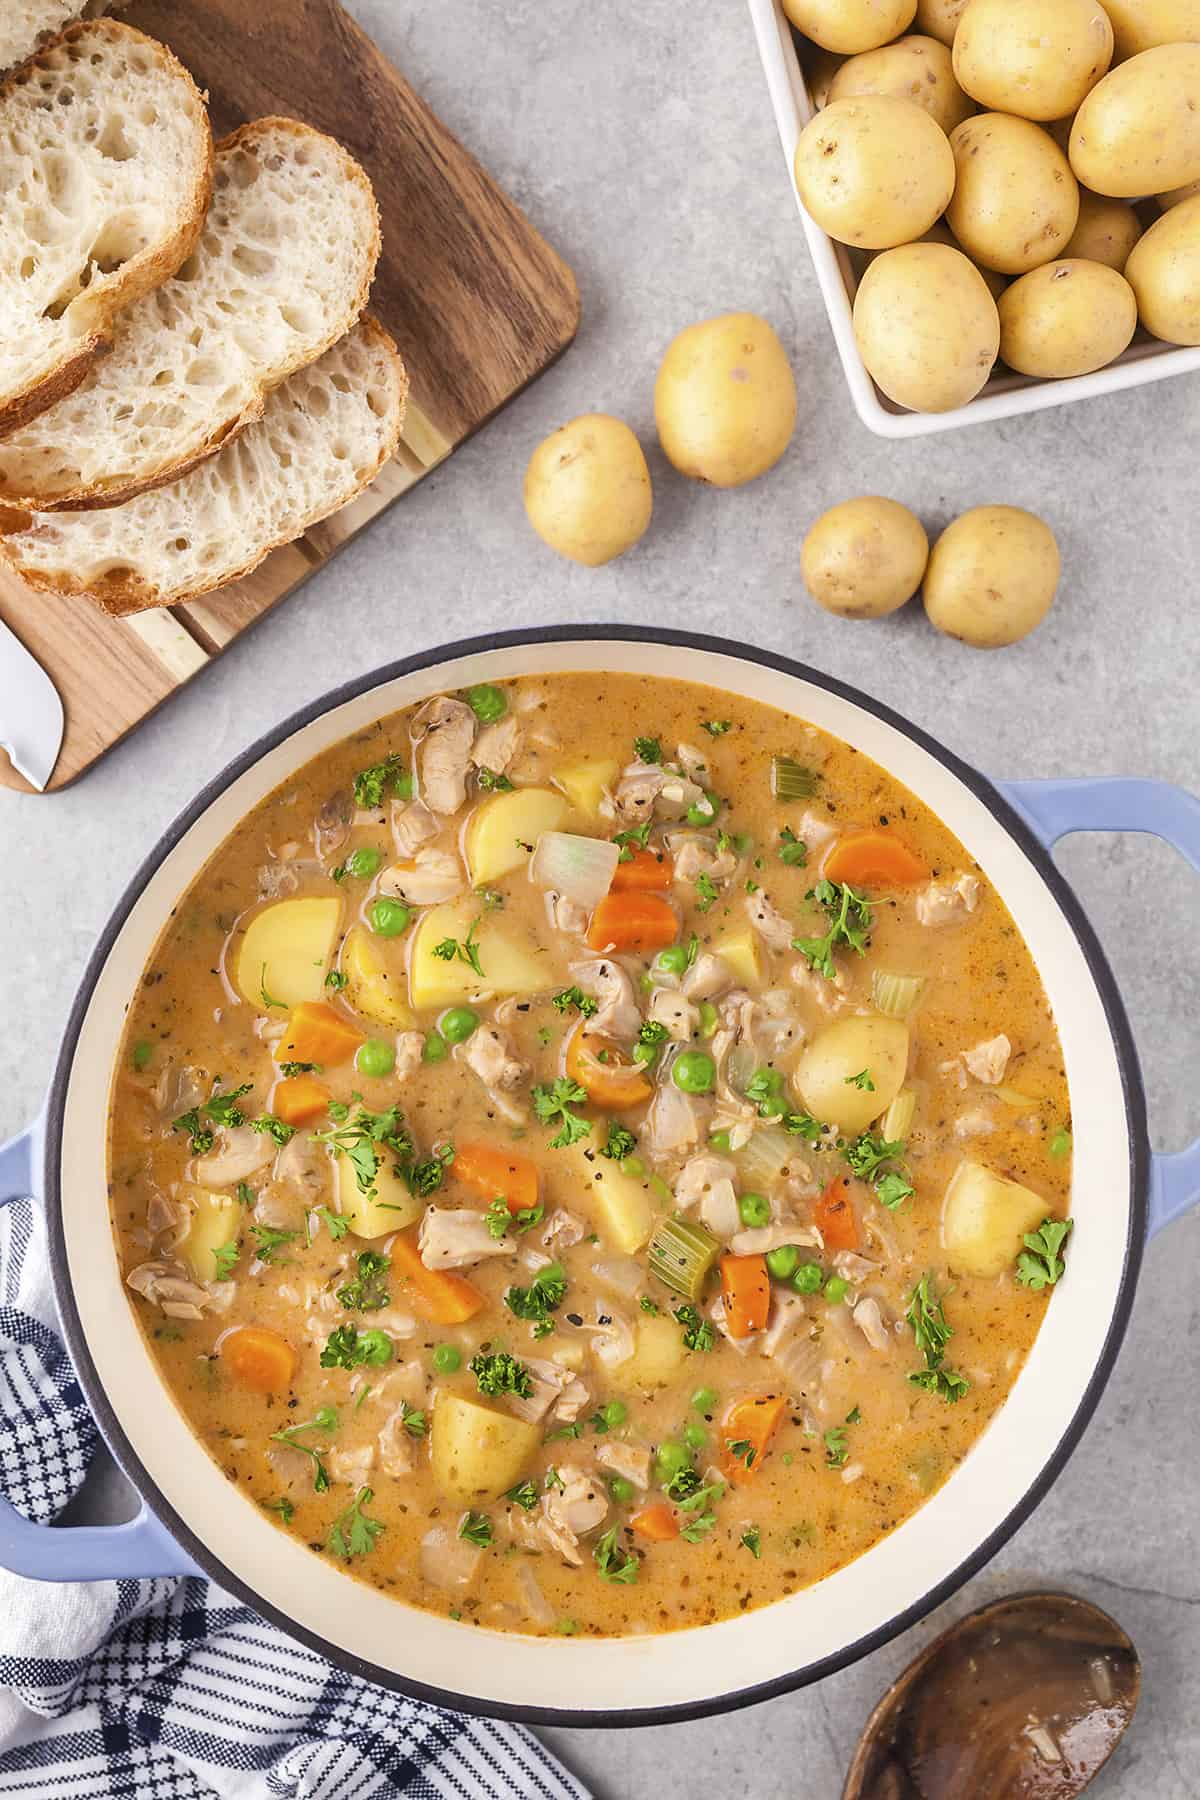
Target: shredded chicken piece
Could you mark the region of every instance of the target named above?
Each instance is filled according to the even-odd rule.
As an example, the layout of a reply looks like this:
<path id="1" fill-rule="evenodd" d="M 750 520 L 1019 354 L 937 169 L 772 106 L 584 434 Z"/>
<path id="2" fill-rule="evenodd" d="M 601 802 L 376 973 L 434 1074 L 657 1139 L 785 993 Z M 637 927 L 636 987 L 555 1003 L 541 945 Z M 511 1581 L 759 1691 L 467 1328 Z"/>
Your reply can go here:
<path id="1" fill-rule="evenodd" d="M 871 1296 L 858 1301 L 852 1312 L 853 1322 L 862 1332 L 873 1349 L 884 1352 L 891 1347 L 892 1340 L 878 1301 Z"/>
<path id="2" fill-rule="evenodd" d="M 421 1066 L 424 1046 L 424 1034 L 417 1031 L 405 1031 L 398 1034 L 395 1041 L 395 1057 L 394 1080 L 401 1085 L 412 1076 Z"/>
<path id="3" fill-rule="evenodd" d="M 791 947 L 793 929 L 761 889 L 746 898 L 746 910 L 752 926 L 770 948 L 776 950 L 786 950 Z"/>
<path id="4" fill-rule="evenodd" d="M 668 1080 L 660 1083 L 650 1104 L 643 1124 L 644 1144 L 652 1156 L 680 1156 L 689 1152 L 700 1142 L 703 1134 L 703 1116 L 695 1100 Z"/>
<path id="5" fill-rule="evenodd" d="M 151 1185 L 146 1215 L 147 1228 L 151 1236 L 155 1237 L 169 1231 L 177 1230 L 182 1222 L 181 1209 L 161 1193 L 157 1186 Z"/>
<path id="6" fill-rule="evenodd" d="M 274 1159 L 277 1147 L 269 1133 L 254 1131 L 250 1124 L 230 1128 L 222 1128 L 219 1132 L 215 1149 L 191 1162 L 191 1179 L 204 1188 L 219 1190 L 232 1187 L 254 1174 Z"/>
<path id="7" fill-rule="evenodd" d="M 576 1465 L 567 1464 L 557 1470 L 564 1487 L 553 1489 L 542 1498 L 543 1514 L 556 1529 L 568 1535 L 574 1542 L 603 1523 L 608 1513 L 608 1500 L 600 1480 L 593 1474 Z"/>
<path id="8" fill-rule="evenodd" d="M 731 1178 L 714 1182 L 700 1202 L 699 1212 L 701 1221 L 709 1231 L 719 1238 L 728 1239 L 737 1232 L 740 1221 L 735 1187 Z"/>
<path id="9" fill-rule="evenodd" d="M 587 909 L 568 897 L 553 890 L 547 890 L 544 895 L 547 917 L 552 927 L 569 935 L 582 936 L 586 930 L 589 917 Z"/>
<path id="10" fill-rule="evenodd" d="M 330 795 L 316 812 L 313 824 L 313 841 L 318 858 L 323 862 L 336 853 L 347 841 L 354 812 L 353 796 L 349 788 Z"/>
<path id="11" fill-rule="evenodd" d="M 699 1019 L 698 1008 L 679 992 L 665 987 L 657 987 L 652 993 L 648 1009 L 648 1019 L 665 1026 L 671 1038 L 678 1042 L 687 1042 L 698 1029 Z"/>
<path id="12" fill-rule="evenodd" d="M 962 872 L 951 880 L 943 882 L 932 882 L 916 895 L 916 915 L 919 923 L 925 926 L 936 926 L 961 920 L 965 915 L 973 913 L 978 903 L 980 884 L 976 876 Z"/>
<path id="13" fill-rule="evenodd" d="M 592 1397 L 590 1388 L 580 1375 L 572 1374 L 560 1395 L 552 1410 L 552 1418 L 565 1424 L 572 1424 L 576 1422 L 584 1408 L 591 1404 Z"/>
<path id="14" fill-rule="evenodd" d="M 476 730 L 476 718 L 469 705 L 446 696 L 438 696 L 421 708 L 414 721 L 414 733 L 418 742 L 419 792 L 426 805 L 436 814 L 451 815 L 463 806 L 466 796 L 465 782 Z"/>
<path id="15" fill-rule="evenodd" d="M 462 1048 L 462 1058 L 490 1091 L 500 1090 L 509 1091 L 521 1084 L 530 1074 L 529 1066 L 517 1056 L 507 1035 L 495 1025 L 480 1025 Z"/>
<path id="16" fill-rule="evenodd" d="M 796 834 L 812 852 L 818 852 L 837 836 L 837 827 L 827 820 L 820 818 L 808 809 L 800 819 L 796 828 Z"/>
<path id="17" fill-rule="evenodd" d="M 707 1152 L 703 1152 L 687 1160 L 679 1172 L 674 1185 L 674 1197 L 677 1208 L 684 1211 L 697 1204 L 717 1184 L 724 1181 L 734 1182 L 737 1167 L 729 1160 Z"/>
<path id="18" fill-rule="evenodd" d="M 880 1266 L 878 1262 L 850 1250 L 840 1250 L 835 1253 L 833 1260 L 835 1272 L 844 1279 L 855 1284 L 860 1284 L 877 1274 Z"/>
<path id="19" fill-rule="evenodd" d="M 793 985 L 825 1011 L 831 1013 L 841 1012 L 849 1002 L 845 993 L 846 981 L 844 971 L 839 967 L 832 980 L 814 970 L 807 961 L 798 961 L 788 970 L 789 978 Z"/>
<path id="20" fill-rule="evenodd" d="M 652 1464 L 652 1455 L 649 1450 L 630 1444 L 607 1440 L 596 1447 L 596 1457 L 598 1462 L 643 1489 L 649 1486 Z"/>
<path id="21" fill-rule="evenodd" d="M 394 1478 L 409 1475 L 415 1466 L 415 1446 L 412 1435 L 403 1427 L 407 1409 L 402 1405 L 396 1407 L 381 1426 L 378 1436 L 380 1467 L 387 1476 Z"/>
<path id="22" fill-rule="evenodd" d="M 995 1121 L 989 1113 L 980 1108 L 974 1108 L 960 1115 L 955 1121 L 953 1130 L 956 1138 L 963 1139 L 992 1133 L 995 1129 Z"/>
<path id="23" fill-rule="evenodd" d="M 948 1084 L 952 1084 L 961 1090 L 966 1088 L 967 1076 L 961 1055 L 958 1055 L 945 1061 L 938 1065 L 938 1073 L 940 1078 Z"/>
<path id="24" fill-rule="evenodd" d="M 625 768 L 613 793 L 614 806 L 617 817 L 625 824 L 639 824 L 653 815 L 654 805 L 667 777 L 665 769 L 660 765 L 636 761 Z"/>
<path id="25" fill-rule="evenodd" d="M 1003 1081 L 1012 1049 L 1008 1036 L 1001 1033 L 988 1040 L 983 1040 L 962 1053 L 962 1060 L 970 1074 L 979 1082 L 988 1085 L 996 1085 Z"/>
<path id="26" fill-rule="evenodd" d="M 155 1083 L 153 1091 L 154 1104 L 160 1114 L 172 1120 L 181 1113 L 192 1110 L 207 1097 L 207 1090 L 202 1083 L 199 1072 L 190 1065 L 180 1069 L 169 1063 L 164 1066 Z"/>
<path id="27" fill-rule="evenodd" d="M 629 1360 L 636 1350 L 632 1325 L 620 1312 L 605 1308 L 598 1308 L 596 1323 L 585 1323 L 582 1329 L 593 1337 L 593 1355 L 610 1370 Z"/>
<path id="28" fill-rule="evenodd" d="M 403 859 L 411 861 L 419 847 L 437 835 L 441 828 L 441 822 L 422 801 L 404 803 L 397 801 L 392 803 L 391 816 L 391 827 L 394 844 Z"/>
<path id="29" fill-rule="evenodd" d="M 477 1574 L 485 1551 L 458 1535 L 459 1527 L 466 1517 L 465 1513 L 453 1528 L 441 1525 L 435 1526 L 422 1537 L 420 1548 L 420 1569 L 424 1580 L 444 1591 L 461 1592 L 471 1585 Z"/>
<path id="30" fill-rule="evenodd" d="M 731 1240 L 730 1249 L 734 1255 L 764 1255 L 775 1249 L 790 1245 L 806 1247 L 821 1247 L 821 1237 L 810 1227 L 800 1225 L 793 1220 L 782 1219 L 766 1226 L 738 1231 Z"/>
<path id="31" fill-rule="evenodd" d="M 752 1348 L 759 1348 L 762 1334 L 758 1332 L 739 1337 L 733 1335 L 729 1326 L 723 1296 L 718 1294 L 708 1309 L 708 1316 L 713 1324 L 727 1342 L 740 1354 L 745 1355 Z"/>
<path id="32" fill-rule="evenodd" d="M 519 1417 L 535 1424 L 543 1418 L 575 1378 L 571 1371 L 550 1360 L 533 1357 L 521 1357 L 531 1377 L 533 1392 L 525 1397 L 514 1394 L 507 1396 L 512 1409 Z"/>
<path id="33" fill-rule="evenodd" d="M 733 875 L 738 865 L 738 857 L 730 850 L 718 850 L 713 840 L 690 833 L 668 834 L 668 842 L 674 854 L 674 872 L 677 881 L 694 883 L 700 874 L 705 874 L 715 881 L 724 881 Z"/>
<path id="34" fill-rule="evenodd" d="M 466 888 L 466 877 L 460 858 L 449 850 L 426 848 L 417 852 L 414 861 L 406 864 L 397 863 L 384 870 L 379 880 L 379 892 L 416 906 L 437 905 L 456 898 Z"/>
<path id="35" fill-rule="evenodd" d="M 706 952 L 701 954 L 693 965 L 685 974 L 682 981 L 682 991 L 692 1001 L 713 1000 L 726 991 L 732 983 L 733 977 L 727 965 L 719 955 Z"/>
<path id="36" fill-rule="evenodd" d="M 709 759 L 705 752 L 692 745 L 682 742 L 676 746 L 676 761 L 690 780 L 702 783 L 707 780 L 709 773 Z"/>
<path id="37" fill-rule="evenodd" d="M 541 1240 L 556 1255 L 581 1242 L 587 1234 L 587 1228 L 580 1219 L 560 1206 L 552 1212 L 546 1223 Z"/>
<path id="38" fill-rule="evenodd" d="M 330 1475 L 335 1481 L 347 1483 L 357 1487 L 365 1482 L 376 1458 L 376 1445 L 369 1442 L 353 1449 L 333 1450 L 328 1453 L 326 1460 Z"/>
<path id="39" fill-rule="evenodd" d="M 491 1257 L 511 1255 L 511 1246 L 505 1238 L 497 1239 L 490 1234 L 484 1214 L 471 1208 L 449 1209 L 429 1206 L 423 1215 L 418 1233 L 418 1250 L 423 1264 L 430 1269 L 463 1268 Z"/>
<path id="40" fill-rule="evenodd" d="M 766 1330 L 762 1335 L 762 1349 L 778 1366 L 786 1378 L 790 1393 L 797 1398 L 815 1394 L 820 1382 L 822 1359 L 820 1334 L 799 1297 L 776 1292 L 772 1301 L 772 1313 Z"/>
<path id="41" fill-rule="evenodd" d="M 314 1143 L 308 1131 L 298 1131 L 276 1154 L 271 1177 L 272 1183 L 285 1189 L 290 1196 L 309 1208 L 320 1204 L 328 1189 L 332 1167 L 329 1155 L 322 1146 Z"/>
<path id="42" fill-rule="evenodd" d="M 632 978 L 620 964 L 611 958 L 574 962 L 568 967 L 572 979 L 585 993 L 598 1001 L 597 1011 L 583 1023 L 584 1034 L 601 1035 L 627 1041 L 636 1037 L 643 1021 L 637 1004 Z"/>
<path id="43" fill-rule="evenodd" d="M 160 1261 L 151 1261 L 136 1266 L 126 1277 L 127 1285 L 152 1303 L 158 1305 L 165 1315 L 186 1320 L 198 1320 L 212 1307 L 213 1297 L 206 1289 L 183 1275 L 179 1267 Z"/>
<path id="44" fill-rule="evenodd" d="M 477 768 L 486 769 L 497 775 L 502 774 L 508 769 L 520 747 L 520 726 L 516 717 L 509 713 L 496 722 L 485 727 L 478 733 L 471 755 L 471 760 Z"/>
<path id="45" fill-rule="evenodd" d="M 802 1326 L 807 1327 L 809 1322 L 807 1308 L 803 1299 L 796 1295 L 775 1287 L 772 1291 L 771 1305 L 768 1323 L 762 1335 L 761 1348 L 764 1355 L 774 1357 L 784 1342 L 788 1339 Z"/>

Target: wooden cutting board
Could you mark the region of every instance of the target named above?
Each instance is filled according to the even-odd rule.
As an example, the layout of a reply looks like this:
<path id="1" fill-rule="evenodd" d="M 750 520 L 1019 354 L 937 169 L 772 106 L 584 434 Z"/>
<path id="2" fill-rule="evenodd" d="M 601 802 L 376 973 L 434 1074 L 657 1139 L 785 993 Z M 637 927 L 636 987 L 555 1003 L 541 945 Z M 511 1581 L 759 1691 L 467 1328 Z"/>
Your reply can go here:
<path id="1" fill-rule="evenodd" d="M 215 137 L 251 118 L 271 113 L 296 116 L 334 135 L 361 161 L 373 180 L 381 211 L 384 244 L 369 305 L 399 344 L 412 380 L 407 420 L 399 453 L 361 497 L 297 542 L 272 554 L 250 577 L 195 603 L 110 621 L 85 602 L 33 594 L 13 575 L 0 572 L 0 616 L 47 669 L 63 697 L 67 731 L 48 792 L 70 782 L 290 592 L 553 362 L 572 340 L 579 320 L 579 296 L 572 272 L 335 0 L 135 0 L 122 17 L 171 46 L 209 98 Z M 0 750 L 0 785 L 32 791 Z"/>

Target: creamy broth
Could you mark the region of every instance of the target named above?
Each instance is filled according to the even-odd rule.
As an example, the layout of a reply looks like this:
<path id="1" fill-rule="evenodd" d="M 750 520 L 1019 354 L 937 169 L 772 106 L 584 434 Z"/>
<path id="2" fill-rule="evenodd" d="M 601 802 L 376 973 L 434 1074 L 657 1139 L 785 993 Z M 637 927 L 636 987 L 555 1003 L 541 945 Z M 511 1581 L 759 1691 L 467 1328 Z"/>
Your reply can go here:
<path id="1" fill-rule="evenodd" d="M 243 820 L 180 902 L 132 1001 L 113 1092 L 110 1191 L 120 1257 L 150 1352 L 197 1435 L 231 1481 L 303 1543 L 406 1602 L 500 1629 L 609 1635 L 696 1625 L 769 1602 L 846 1564 L 924 1503 L 969 1452 L 1019 1373 L 1062 1265 L 1054 1231 L 1025 1249 L 1021 1237 L 1068 1212 L 1070 1101 L 1045 990 L 1004 905 L 953 835 L 899 783 L 847 745 L 770 708 L 690 684 L 613 673 L 521 680 L 391 717 L 317 758 Z"/>

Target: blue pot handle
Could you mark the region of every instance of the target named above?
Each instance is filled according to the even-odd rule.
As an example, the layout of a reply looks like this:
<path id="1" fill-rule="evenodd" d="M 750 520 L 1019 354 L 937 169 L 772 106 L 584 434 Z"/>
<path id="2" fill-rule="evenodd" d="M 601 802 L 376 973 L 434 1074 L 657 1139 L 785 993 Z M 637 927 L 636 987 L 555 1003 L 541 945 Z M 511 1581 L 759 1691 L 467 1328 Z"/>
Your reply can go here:
<path id="1" fill-rule="evenodd" d="M 1168 842 L 1200 873 L 1200 799 L 1183 788 L 1161 781 L 1124 778 L 1039 780 L 999 783 L 1000 790 L 1049 850 L 1063 836 L 1082 831 L 1125 831 L 1151 834 Z M 1181 1152 L 1152 1155 L 1149 1200 L 1149 1236 L 1155 1234 L 1200 1201 L 1200 1138 Z"/>
<path id="2" fill-rule="evenodd" d="M 26 1519 L 0 1494 L 0 1566 L 16 1574 L 49 1581 L 66 1581 L 203 1574 L 144 1503 L 135 1518 L 120 1525 L 64 1527 L 40 1525 Z M 0 1146 L 0 1205 L 26 1198 L 39 1199 L 40 1174 L 43 1164 L 44 1119 L 40 1118 L 23 1132 Z"/>

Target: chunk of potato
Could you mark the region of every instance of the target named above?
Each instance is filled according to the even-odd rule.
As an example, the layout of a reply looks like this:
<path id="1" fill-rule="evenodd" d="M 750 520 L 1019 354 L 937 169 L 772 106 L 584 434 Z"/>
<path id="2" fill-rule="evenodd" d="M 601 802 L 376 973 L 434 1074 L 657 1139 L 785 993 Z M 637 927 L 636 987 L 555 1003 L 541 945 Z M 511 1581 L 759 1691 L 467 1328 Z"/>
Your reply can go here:
<path id="1" fill-rule="evenodd" d="M 344 997 L 355 1011 L 380 1024 L 399 1030 L 412 1028 L 415 1018 L 403 998 L 405 983 L 402 965 L 391 966 L 385 953 L 362 927 L 355 927 L 347 936 L 342 952 L 341 970 L 347 979 Z"/>
<path id="2" fill-rule="evenodd" d="M 472 896 L 425 911 L 412 937 L 409 955 L 409 1000 L 414 1009 L 441 1008 L 455 1004 L 483 987 L 500 995 L 542 993 L 559 985 L 550 955 L 539 951 L 533 939 L 504 924 L 496 913 L 481 913 L 479 900 Z M 477 946 L 482 977 L 462 958 L 443 959 L 435 954 L 435 947 L 448 938 L 464 943 L 475 921 L 479 922 L 473 941 Z"/>
<path id="3" fill-rule="evenodd" d="M 763 975 L 761 954 L 756 934 L 748 929 L 723 939 L 713 944 L 712 951 L 724 961 L 740 985 L 754 989 L 761 986 Z"/>
<path id="4" fill-rule="evenodd" d="M 395 1172 L 385 1152 L 385 1158 L 377 1169 L 374 1183 L 375 1193 L 372 1198 L 359 1189 L 353 1162 L 344 1154 L 338 1153 L 336 1173 L 338 1208 L 355 1235 L 368 1239 L 375 1239 L 404 1228 L 416 1222 L 424 1212 L 424 1201 L 411 1193 L 407 1186 Z"/>
<path id="5" fill-rule="evenodd" d="M 619 1366 L 621 1386 L 650 1389 L 667 1385 L 680 1368 L 686 1355 L 681 1328 L 673 1317 L 663 1315 L 640 1318 L 635 1327 L 635 1349 L 633 1357 Z"/>
<path id="6" fill-rule="evenodd" d="M 186 1236 L 181 1240 L 180 1249 L 197 1282 L 212 1282 L 217 1276 L 216 1250 L 238 1239 L 242 1218 L 242 1208 L 233 1196 L 196 1186 L 185 1189 L 185 1202 L 191 1215 Z"/>
<path id="7" fill-rule="evenodd" d="M 584 1139 L 571 1148 L 576 1173 L 591 1207 L 597 1228 L 605 1242 L 627 1255 L 636 1254 L 648 1241 L 657 1219 L 646 1180 L 625 1173 L 618 1163 L 595 1157 L 589 1160 L 584 1153 L 592 1140 Z"/>
<path id="8" fill-rule="evenodd" d="M 847 1133 L 861 1133 L 892 1104 L 903 1083 L 908 1063 L 909 1029 L 906 1022 L 874 1013 L 841 1019 L 822 1030 L 804 1052 L 794 1072 L 793 1082 L 807 1110 L 819 1120 Z"/>
<path id="9" fill-rule="evenodd" d="M 603 759 L 592 762 L 581 762 L 554 770 L 552 778 L 574 808 L 593 819 L 599 818 L 601 801 L 606 788 L 611 788 L 620 773 L 620 764 L 614 759 Z"/>
<path id="10" fill-rule="evenodd" d="M 560 829 L 569 811 L 565 796 L 549 788 L 527 787 L 493 795 L 479 805 L 468 821 L 464 838 L 464 847 L 471 884 L 476 886 L 495 880 L 524 864 L 542 832 Z"/>
<path id="11" fill-rule="evenodd" d="M 541 1427 L 453 1393 L 441 1391 L 434 1402 L 431 1437 L 431 1465 L 434 1482 L 448 1499 L 469 1506 L 490 1503 L 519 1481 L 524 1468 L 540 1446 Z"/>
<path id="12" fill-rule="evenodd" d="M 331 961 L 341 917 L 341 900 L 335 897 L 310 897 L 279 901 L 267 907 L 253 918 L 238 950 L 235 983 L 246 1000 L 259 1009 L 272 1003 L 289 1008 L 303 1002 L 314 1002 L 323 998 L 325 977 Z"/>
<path id="13" fill-rule="evenodd" d="M 964 1160 L 955 1172 L 945 1195 L 941 1224 L 942 1243 L 952 1270 L 985 1278 L 997 1276 L 1015 1263 L 1024 1233 L 1035 1231 L 1051 1211 L 1047 1201 L 1028 1187 L 998 1175 L 981 1164 Z"/>

